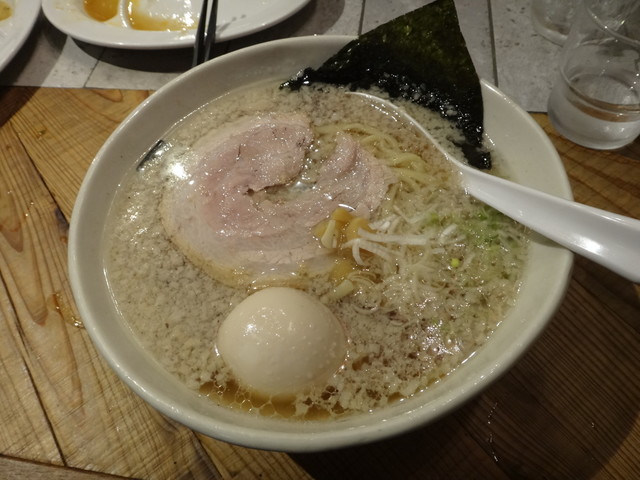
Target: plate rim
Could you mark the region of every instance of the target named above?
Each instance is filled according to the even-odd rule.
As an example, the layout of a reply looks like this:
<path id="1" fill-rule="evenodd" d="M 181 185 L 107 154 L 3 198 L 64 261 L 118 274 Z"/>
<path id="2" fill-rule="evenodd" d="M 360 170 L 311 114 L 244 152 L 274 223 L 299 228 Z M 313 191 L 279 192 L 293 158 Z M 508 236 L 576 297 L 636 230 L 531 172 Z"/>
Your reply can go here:
<path id="1" fill-rule="evenodd" d="M 12 17 L 18 17 L 19 21 L 18 25 L 13 25 L 8 28 L 7 33 L 8 42 L 0 47 L 0 73 L 8 65 L 25 43 L 33 30 L 41 10 L 41 0 L 19 0 L 13 2 L 14 11 Z M 4 21 L 12 22 L 11 17 Z M 17 11 L 21 12 L 19 17 Z"/>
<path id="2" fill-rule="evenodd" d="M 195 29 L 187 32 L 171 31 L 148 31 L 128 29 L 123 27 L 90 19 L 78 8 L 76 0 L 41 0 L 44 15 L 56 28 L 76 40 L 103 47 L 146 50 L 160 49 L 187 48 L 193 45 L 195 37 Z M 228 41 L 261 31 L 284 21 L 297 13 L 312 0 L 276 0 L 283 7 L 279 14 L 275 14 L 264 21 L 255 21 L 250 25 L 225 33 L 224 28 L 217 37 L 217 41 L 222 42 Z"/>

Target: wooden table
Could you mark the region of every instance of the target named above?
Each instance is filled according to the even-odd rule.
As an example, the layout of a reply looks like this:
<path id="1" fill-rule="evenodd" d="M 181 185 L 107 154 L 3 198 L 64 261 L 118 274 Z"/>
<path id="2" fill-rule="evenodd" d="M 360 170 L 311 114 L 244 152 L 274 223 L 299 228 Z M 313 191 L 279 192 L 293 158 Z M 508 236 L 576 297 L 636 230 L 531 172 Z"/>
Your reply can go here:
<path id="1" fill-rule="evenodd" d="M 74 201 L 86 169 L 103 142 L 120 121 L 150 93 L 135 91 L 11 87 L 0 92 L 0 478 L 207 478 L 318 479 L 351 478 L 640 478 L 640 315 L 638 286 L 583 258 L 578 258 L 565 300 L 543 335 L 513 369 L 481 394 L 447 417 L 402 436 L 366 446 L 314 454 L 288 454 L 247 449 L 202 436 L 160 415 L 129 390 L 98 355 L 76 312 L 67 277 L 67 234 Z M 599 152 L 579 147 L 557 136 L 544 114 L 535 114 L 535 118 L 553 140 L 564 161 L 577 201 L 640 219 L 640 141 L 619 152 Z"/>

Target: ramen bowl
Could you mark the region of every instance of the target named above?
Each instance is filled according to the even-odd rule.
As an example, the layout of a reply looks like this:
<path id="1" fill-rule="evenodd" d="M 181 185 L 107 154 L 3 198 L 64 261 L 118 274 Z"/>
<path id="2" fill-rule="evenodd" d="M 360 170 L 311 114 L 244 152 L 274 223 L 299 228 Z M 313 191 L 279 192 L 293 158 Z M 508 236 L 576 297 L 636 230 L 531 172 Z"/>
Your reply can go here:
<path id="1" fill-rule="evenodd" d="M 317 67 L 353 38 L 341 36 L 326 36 L 288 39 L 258 45 L 217 58 L 185 73 L 149 97 L 120 125 L 100 150 L 89 169 L 80 190 L 72 216 L 69 243 L 69 266 L 71 285 L 82 321 L 94 344 L 120 378 L 136 393 L 163 414 L 198 432 L 228 442 L 254 448 L 294 452 L 317 451 L 359 444 L 390 437 L 428 423 L 446 414 L 475 395 L 510 368 L 542 331 L 562 300 L 572 265 L 571 253 L 541 238 L 533 237 L 520 291 L 513 308 L 484 345 L 445 378 L 412 397 L 372 412 L 316 421 L 296 421 L 258 416 L 219 405 L 187 387 L 162 368 L 140 344 L 119 314 L 108 287 L 102 257 L 96 254 L 96 245 L 103 245 L 105 224 L 116 189 L 132 166 L 178 121 L 208 101 L 236 87 L 271 77 L 286 80 L 306 66 Z M 564 198 L 571 198 L 569 183 L 558 154 L 545 134 L 526 112 L 489 83 L 482 82 L 486 131 L 495 148 L 507 161 L 514 180 Z"/>

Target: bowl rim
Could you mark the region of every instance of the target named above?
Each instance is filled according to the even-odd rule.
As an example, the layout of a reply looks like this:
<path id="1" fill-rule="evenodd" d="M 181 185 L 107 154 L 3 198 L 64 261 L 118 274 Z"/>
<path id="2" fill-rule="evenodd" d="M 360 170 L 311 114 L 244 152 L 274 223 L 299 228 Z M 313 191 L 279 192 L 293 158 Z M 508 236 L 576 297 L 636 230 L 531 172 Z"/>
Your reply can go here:
<path id="1" fill-rule="evenodd" d="M 91 280 L 82 267 L 89 254 L 89 247 L 82 240 L 84 221 L 91 217 L 91 206 L 108 198 L 95 198 L 93 190 L 99 183 L 100 172 L 117 138 L 144 114 L 152 104 L 160 103 L 190 80 L 215 69 L 220 65 L 247 56 L 261 55 L 275 47 L 283 46 L 301 48 L 319 43 L 339 47 L 356 37 L 348 36 L 326 35 L 282 39 L 247 47 L 219 57 L 186 72 L 165 85 L 138 105 L 113 132 L 95 156 L 82 183 L 74 206 L 70 222 L 68 266 L 71 287 L 81 319 L 96 348 L 114 371 L 130 388 L 158 411 L 196 431 L 221 440 L 252 448 L 293 452 L 308 452 L 339 448 L 379 440 L 400 434 L 433 421 L 448 413 L 476 395 L 507 371 L 526 351 L 543 330 L 564 297 L 571 271 L 573 254 L 559 247 L 556 275 L 551 280 L 557 287 L 541 306 L 547 313 L 544 320 L 522 327 L 526 333 L 495 360 L 475 374 L 471 383 L 465 383 L 449 392 L 437 405 L 421 404 L 393 416 L 380 415 L 378 423 L 339 422 L 346 428 L 317 430 L 304 427 L 298 432 L 254 428 L 250 423 L 242 425 L 231 420 L 219 421 L 203 413 L 188 403 L 177 408 L 170 395 L 158 391 L 149 379 L 132 373 L 131 366 L 136 352 L 127 353 L 122 345 L 116 348 L 110 342 L 108 328 L 95 317 L 113 313 L 104 311 L 105 305 L 96 305 L 91 300 Z M 541 147 L 556 156 L 553 160 L 561 171 L 556 187 L 560 196 L 571 199 L 571 191 L 567 176 L 560 159 L 549 138 L 532 117 L 490 83 L 482 80 L 483 95 L 492 95 L 508 109 L 513 109 L 535 136 Z M 371 419 L 379 418 L 372 414 Z M 92 251 L 95 256 L 95 245 Z"/>

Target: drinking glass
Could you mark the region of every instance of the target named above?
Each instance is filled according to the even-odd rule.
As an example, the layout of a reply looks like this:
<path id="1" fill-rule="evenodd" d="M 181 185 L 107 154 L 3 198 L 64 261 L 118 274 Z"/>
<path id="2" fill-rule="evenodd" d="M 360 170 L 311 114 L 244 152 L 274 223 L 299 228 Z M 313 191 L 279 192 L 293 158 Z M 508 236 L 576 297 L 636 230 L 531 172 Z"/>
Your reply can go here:
<path id="1" fill-rule="evenodd" d="M 534 27 L 539 34 L 551 41 L 557 44 L 562 45 L 566 39 L 570 28 L 577 4 L 581 0 L 532 0 L 531 7 L 531 14 Z"/>
<path id="2" fill-rule="evenodd" d="M 591 148 L 605 150 L 618 148 L 632 142 L 640 133 L 640 2 L 636 0 L 584 0 L 579 7 L 561 56 L 559 73 L 548 102 L 548 112 L 550 120 L 558 132 L 573 142 Z"/>

